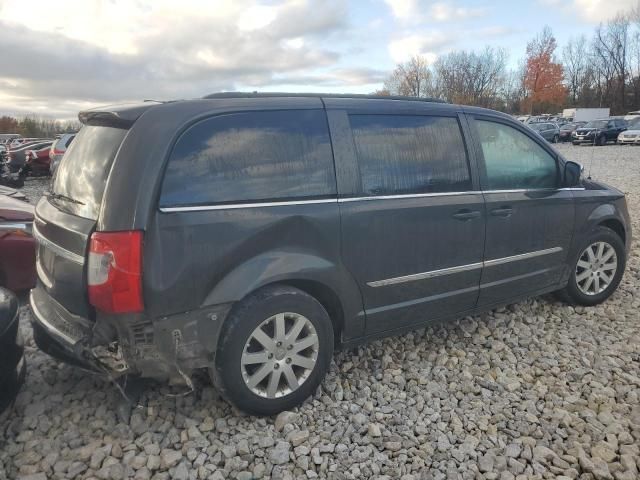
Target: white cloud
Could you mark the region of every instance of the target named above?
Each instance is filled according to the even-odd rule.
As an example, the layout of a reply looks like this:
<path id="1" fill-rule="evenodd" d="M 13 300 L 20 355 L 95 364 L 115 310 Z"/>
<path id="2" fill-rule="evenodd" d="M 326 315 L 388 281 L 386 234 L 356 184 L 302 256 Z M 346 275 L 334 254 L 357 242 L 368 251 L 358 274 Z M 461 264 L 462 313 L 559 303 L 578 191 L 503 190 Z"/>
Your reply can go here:
<path id="1" fill-rule="evenodd" d="M 633 0 L 574 0 L 574 6 L 579 15 L 585 19 L 592 22 L 598 22 L 605 21 L 615 16 L 620 13 L 627 11 L 638 5 L 638 0 Z"/>
<path id="2" fill-rule="evenodd" d="M 405 22 L 412 22 L 416 23 L 425 21 L 448 22 L 460 20 L 472 17 L 482 16 L 486 11 L 482 8 L 473 8 L 459 7 L 452 1 L 447 2 L 423 0 L 385 0 L 395 17 Z"/>
<path id="3" fill-rule="evenodd" d="M 57 115 L 67 109 L 69 118 L 76 115 L 76 107 L 149 98 L 163 99 L 196 97 L 219 90 L 256 87 L 273 84 L 275 78 L 296 79 L 307 75 L 323 84 L 351 84 L 352 78 L 337 69 L 342 53 L 330 49 L 327 39 L 348 29 L 346 8 L 341 0 L 284 0 L 266 3 L 261 0 L 217 0 L 214 6 L 210 0 L 158 0 L 150 1 L 110 0 L 58 1 L 38 0 L 0 0 L 0 58 L 11 58 L 0 67 L 0 112 L 40 112 L 49 109 Z"/>
<path id="4" fill-rule="evenodd" d="M 430 6 L 428 16 L 434 19 L 434 20 L 443 22 L 456 20 L 473 17 L 477 17 L 483 15 L 484 9 L 477 8 L 471 9 L 472 8 L 456 7 L 453 6 L 449 3 L 436 3 Z"/>
<path id="5" fill-rule="evenodd" d="M 401 19 L 407 19 L 414 15 L 418 9 L 418 4 L 417 0 L 384 0 L 388 4 L 392 11 L 394 16 Z"/>
<path id="6" fill-rule="evenodd" d="M 538 0 L 538 3 L 544 6 L 556 8 L 564 14 L 573 18 L 578 18 L 590 23 L 598 23 L 606 21 L 621 13 L 626 12 L 640 5 L 639 0 L 572 0 L 568 3 L 561 0 Z"/>
<path id="7" fill-rule="evenodd" d="M 278 14 L 277 8 L 273 6 L 261 5 L 256 5 L 250 8 L 249 8 L 240 15 L 238 23 L 238 27 L 243 31 L 249 31 L 262 29 L 275 20 Z"/>
<path id="8" fill-rule="evenodd" d="M 416 55 L 420 55 L 426 58 L 428 62 L 433 62 L 437 58 L 437 54 L 445 47 L 456 42 L 448 36 L 438 32 L 425 35 L 411 35 L 396 39 L 391 41 L 388 46 L 389 53 L 394 62 L 399 63 L 403 62 Z"/>

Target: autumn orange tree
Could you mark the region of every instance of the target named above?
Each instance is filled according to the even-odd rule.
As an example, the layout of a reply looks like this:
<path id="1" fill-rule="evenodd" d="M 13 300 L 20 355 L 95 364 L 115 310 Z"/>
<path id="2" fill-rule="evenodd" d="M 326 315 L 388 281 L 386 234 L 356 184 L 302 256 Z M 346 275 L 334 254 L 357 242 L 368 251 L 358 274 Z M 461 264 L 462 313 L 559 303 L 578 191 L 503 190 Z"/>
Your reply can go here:
<path id="1" fill-rule="evenodd" d="M 561 64 L 554 61 L 554 54 L 557 44 L 550 28 L 546 26 L 542 32 L 527 45 L 527 51 L 526 66 L 523 81 L 526 93 L 521 110 L 532 113 L 553 108 L 559 108 L 565 101 L 567 93 L 563 81 L 563 68 Z"/>

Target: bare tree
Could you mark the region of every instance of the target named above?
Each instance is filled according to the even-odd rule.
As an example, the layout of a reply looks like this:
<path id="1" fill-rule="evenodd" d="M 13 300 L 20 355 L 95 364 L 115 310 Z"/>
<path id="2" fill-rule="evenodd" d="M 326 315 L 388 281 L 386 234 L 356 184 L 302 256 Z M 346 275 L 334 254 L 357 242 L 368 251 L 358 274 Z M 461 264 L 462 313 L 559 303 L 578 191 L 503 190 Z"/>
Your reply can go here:
<path id="1" fill-rule="evenodd" d="M 583 34 L 581 37 L 570 39 L 567 45 L 563 48 L 562 55 L 565 77 L 571 101 L 571 105 L 576 106 L 581 93 L 589 76 L 588 49 L 588 43 L 586 38 Z"/>
<path id="2" fill-rule="evenodd" d="M 421 56 L 414 56 L 409 61 L 397 65 L 395 69 L 384 83 L 384 90 L 394 95 L 399 95 L 417 97 L 424 97 L 429 96 L 433 93 L 431 87 L 431 73 L 426 59 Z"/>
<path id="3" fill-rule="evenodd" d="M 526 88 L 525 84 L 526 66 L 524 59 L 521 59 L 517 68 L 507 72 L 500 88 L 499 97 L 502 100 L 504 107 L 499 109 L 511 112 L 520 112 L 521 110 L 522 101 L 526 96 Z"/>
<path id="4" fill-rule="evenodd" d="M 617 91 L 618 99 L 618 105 L 622 111 L 625 109 L 626 101 L 626 86 L 628 71 L 629 37 L 630 17 L 628 14 L 620 14 L 610 21 L 605 25 L 600 25 L 596 30 L 594 41 L 594 51 L 599 62 L 598 64 L 607 83 L 608 92 L 612 94 L 612 101 Z"/>
<path id="5" fill-rule="evenodd" d="M 504 82 L 507 56 L 506 50 L 497 48 L 487 47 L 479 53 L 464 51 L 453 52 L 439 58 L 434 65 L 434 83 L 437 91 L 441 97 L 455 103 L 461 103 L 489 107 L 499 105 L 498 94 Z"/>

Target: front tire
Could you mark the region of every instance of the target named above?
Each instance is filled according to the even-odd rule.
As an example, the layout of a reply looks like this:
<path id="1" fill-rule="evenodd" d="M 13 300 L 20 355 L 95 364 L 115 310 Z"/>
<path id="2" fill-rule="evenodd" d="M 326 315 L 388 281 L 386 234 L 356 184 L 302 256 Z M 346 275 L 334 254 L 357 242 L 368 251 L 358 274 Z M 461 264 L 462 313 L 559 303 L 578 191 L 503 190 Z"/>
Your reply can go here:
<path id="1" fill-rule="evenodd" d="M 558 292 L 561 299 L 575 305 L 592 306 L 603 302 L 609 298 L 617 288 L 622 278 L 626 263 L 626 253 L 622 239 L 613 231 L 605 227 L 598 227 L 583 243 L 571 263 L 571 272 L 567 286 L 562 290 Z"/>
<path id="2" fill-rule="evenodd" d="M 559 143 L 559 135 L 554 135 L 552 142 L 555 143 Z"/>
<path id="3" fill-rule="evenodd" d="M 214 367 L 210 370 L 215 386 L 227 400 L 241 410 L 254 415 L 272 415 L 299 405 L 315 392 L 328 370 L 332 359 L 334 338 L 331 320 L 323 306 L 314 298 L 299 289 L 283 285 L 276 285 L 263 288 L 251 294 L 233 308 L 222 329 L 218 344 Z"/>
<path id="4" fill-rule="evenodd" d="M 607 142 L 606 139 L 607 138 L 603 135 L 601 135 L 596 141 L 596 145 L 601 146 L 605 146 Z"/>

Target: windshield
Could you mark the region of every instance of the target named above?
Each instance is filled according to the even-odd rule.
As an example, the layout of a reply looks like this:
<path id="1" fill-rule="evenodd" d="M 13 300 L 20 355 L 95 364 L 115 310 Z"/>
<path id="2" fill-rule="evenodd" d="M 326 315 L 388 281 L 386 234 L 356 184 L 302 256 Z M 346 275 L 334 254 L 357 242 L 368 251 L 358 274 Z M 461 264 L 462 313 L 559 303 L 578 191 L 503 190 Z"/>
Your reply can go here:
<path id="1" fill-rule="evenodd" d="M 56 205 L 72 214 L 91 219 L 97 219 L 106 183 L 113 160 L 128 130 L 116 128 L 97 126 L 84 126 L 69 147 L 58 168 L 54 179 L 51 199 Z"/>
<path id="2" fill-rule="evenodd" d="M 587 123 L 583 128 L 606 128 L 608 121 L 606 120 L 595 120 L 597 121 L 592 121 Z"/>
<path id="3" fill-rule="evenodd" d="M 531 128 L 538 131 L 541 131 L 549 128 L 548 125 L 549 124 L 540 123 L 536 123 L 538 124 L 533 124 L 532 123 Z"/>
<path id="4" fill-rule="evenodd" d="M 630 122 L 629 121 L 628 128 L 630 130 L 640 130 L 640 119 L 637 119 Z"/>

